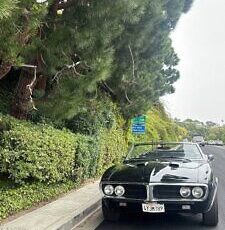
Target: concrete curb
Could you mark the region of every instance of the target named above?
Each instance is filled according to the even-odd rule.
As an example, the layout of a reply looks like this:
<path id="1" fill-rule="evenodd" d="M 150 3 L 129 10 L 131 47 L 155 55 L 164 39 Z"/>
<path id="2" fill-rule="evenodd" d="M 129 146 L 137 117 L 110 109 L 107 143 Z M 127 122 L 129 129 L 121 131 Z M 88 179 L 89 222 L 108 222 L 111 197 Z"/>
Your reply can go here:
<path id="1" fill-rule="evenodd" d="M 101 198 L 100 200 L 93 204 L 89 207 L 88 207 L 81 212 L 77 214 L 71 218 L 67 220 L 63 225 L 56 229 L 59 230 L 70 230 L 75 227 L 91 214 L 93 213 L 101 207 Z"/>

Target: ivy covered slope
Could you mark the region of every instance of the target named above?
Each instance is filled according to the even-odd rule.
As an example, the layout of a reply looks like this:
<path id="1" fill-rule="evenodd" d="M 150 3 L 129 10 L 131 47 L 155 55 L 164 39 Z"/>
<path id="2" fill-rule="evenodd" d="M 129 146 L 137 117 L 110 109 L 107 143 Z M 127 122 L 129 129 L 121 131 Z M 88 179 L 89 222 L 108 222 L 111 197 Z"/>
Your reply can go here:
<path id="1" fill-rule="evenodd" d="M 129 132 L 129 139 L 130 141 L 139 142 L 160 141 L 173 141 L 173 142 L 177 141 L 181 141 L 186 137 L 188 136 L 188 132 L 185 128 L 180 125 L 177 124 L 167 113 L 162 105 L 163 104 L 159 104 L 157 105 L 156 105 L 150 110 L 146 113 L 146 133 L 143 135 L 135 136 L 130 133 L 132 132 Z"/>

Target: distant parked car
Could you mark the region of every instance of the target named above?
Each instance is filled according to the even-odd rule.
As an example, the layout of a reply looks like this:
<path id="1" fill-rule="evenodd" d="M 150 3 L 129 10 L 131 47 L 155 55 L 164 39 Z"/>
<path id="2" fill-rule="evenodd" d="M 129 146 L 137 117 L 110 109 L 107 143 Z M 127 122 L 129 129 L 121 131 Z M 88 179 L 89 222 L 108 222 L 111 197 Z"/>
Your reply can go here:
<path id="1" fill-rule="evenodd" d="M 121 213 L 130 212 L 142 212 L 154 215 L 156 213 L 166 213 L 170 212 L 177 213 L 189 213 L 194 214 L 203 213 L 203 224 L 210 226 L 216 226 L 218 222 L 218 209 L 217 192 L 218 180 L 213 174 L 210 162 L 213 160 L 213 154 L 208 156 L 204 154 L 198 144 L 190 143 L 161 143 L 157 144 L 145 143 L 139 143 L 132 146 L 132 147 L 123 163 L 112 166 L 105 172 L 101 179 L 100 186 L 103 195 L 102 202 L 102 209 L 105 220 L 110 221 L 117 221 Z"/>
<path id="2" fill-rule="evenodd" d="M 193 138 L 193 142 L 196 143 L 197 143 L 202 146 L 205 146 L 205 141 L 203 137 L 204 136 L 199 136 L 201 135 L 197 136 L 194 136 Z"/>
<path id="3" fill-rule="evenodd" d="M 216 140 L 215 143 L 215 145 L 219 146 L 223 146 L 224 145 L 223 141 L 219 140 Z"/>
<path id="4" fill-rule="evenodd" d="M 215 141 L 214 140 L 210 140 L 206 143 L 209 145 L 215 145 Z"/>
<path id="5" fill-rule="evenodd" d="M 224 145 L 223 141 L 219 140 L 209 140 L 208 143 L 208 145 L 212 145 L 223 146 Z"/>

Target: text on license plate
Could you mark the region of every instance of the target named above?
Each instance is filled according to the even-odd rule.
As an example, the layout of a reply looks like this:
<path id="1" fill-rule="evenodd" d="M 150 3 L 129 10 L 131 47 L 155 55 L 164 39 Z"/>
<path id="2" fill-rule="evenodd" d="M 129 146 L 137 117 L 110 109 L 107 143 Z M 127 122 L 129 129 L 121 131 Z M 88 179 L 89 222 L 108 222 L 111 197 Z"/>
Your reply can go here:
<path id="1" fill-rule="evenodd" d="M 156 213 L 164 213 L 165 211 L 165 209 L 164 204 L 152 203 L 148 203 L 146 204 L 142 204 L 142 208 L 143 212 Z"/>

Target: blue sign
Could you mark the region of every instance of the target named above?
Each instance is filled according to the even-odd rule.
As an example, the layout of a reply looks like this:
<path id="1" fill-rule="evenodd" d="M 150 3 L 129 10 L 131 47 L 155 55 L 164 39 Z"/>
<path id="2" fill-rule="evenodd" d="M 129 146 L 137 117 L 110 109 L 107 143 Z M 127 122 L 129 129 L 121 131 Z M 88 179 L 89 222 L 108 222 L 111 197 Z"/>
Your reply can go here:
<path id="1" fill-rule="evenodd" d="M 135 134 L 145 134 L 146 126 L 146 116 L 144 115 L 140 115 L 135 117 L 132 119 L 132 133 Z"/>
<path id="2" fill-rule="evenodd" d="M 133 124 L 132 127 L 132 133 L 135 134 L 145 134 L 145 123 L 141 123 L 143 124 Z"/>

